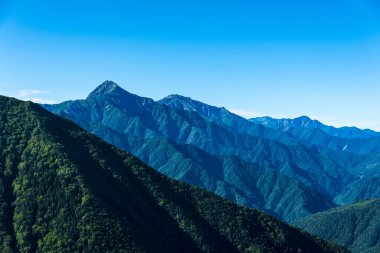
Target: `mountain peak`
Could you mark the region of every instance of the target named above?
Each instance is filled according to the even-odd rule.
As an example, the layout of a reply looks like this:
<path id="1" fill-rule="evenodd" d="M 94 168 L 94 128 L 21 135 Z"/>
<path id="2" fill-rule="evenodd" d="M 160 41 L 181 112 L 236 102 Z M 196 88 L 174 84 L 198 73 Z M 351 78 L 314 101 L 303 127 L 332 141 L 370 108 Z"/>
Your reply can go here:
<path id="1" fill-rule="evenodd" d="M 313 120 L 309 117 L 304 115 L 302 116 L 300 116 L 294 119 L 297 120 L 295 119 L 306 121 L 311 121 Z"/>
<path id="2" fill-rule="evenodd" d="M 320 128 L 322 124 L 319 121 L 311 119 L 310 117 L 306 116 L 303 115 L 296 118 L 283 118 L 279 119 L 273 118 L 267 116 L 255 118 L 250 119 L 250 121 L 261 124 L 268 127 L 273 128 L 289 127 L 294 128 Z"/>
<path id="3" fill-rule="evenodd" d="M 106 94 L 117 93 L 121 92 L 119 91 L 125 91 L 114 82 L 109 80 L 107 80 L 100 85 L 88 95 L 87 99 L 93 97 L 102 96 Z"/>
<path id="4" fill-rule="evenodd" d="M 216 109 L 222 109 L 227 110 L 223 107 L 218 107 L 206 104 L 206 103 L 193 99 L 190 97 L 185 96 L 177 94 L 172 94 L 156 102 L 168 105 L 173 105 L 171 106 L 176 107 L 172 104 L 179 103 L 183 105 L 186 104 L 187 106 L 194 107 L 206 107 Z"/>
<path id="5" fill-rule="evenodd" d="M 189 97 L 184 96 L 177 94 L 172 94 L 170 95 L 169 95 L 166 97 L 160 100 L 163 101 L 175 100 L 188 101 L 195 101 Z"/>
<path id="6" fill-rule="evenodd" d="M 309 123 L 316 122 L 314 123 L 318 122 L 316 120 L 312 120 L 310 117 L 306 116 L 303 116 L 305 115 L 292 119 L 288 119 L 289 121 L 300 122 L 302 124 L 311 124 Z"/>

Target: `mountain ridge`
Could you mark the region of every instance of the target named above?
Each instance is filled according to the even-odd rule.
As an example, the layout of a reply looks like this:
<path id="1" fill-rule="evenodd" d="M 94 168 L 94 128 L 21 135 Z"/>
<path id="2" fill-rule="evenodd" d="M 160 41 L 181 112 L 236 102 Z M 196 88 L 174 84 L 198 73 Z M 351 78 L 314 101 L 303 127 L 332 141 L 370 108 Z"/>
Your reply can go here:
<path id="1" fill-rule="evenodd" d="M 295 118 L 282 118 L 280 119 L 272 118 L 268 116 L 252 118 L 251 117 L 250 121 L 257 123 L 262 124 L 268 127 L 275 128 L 285 128 L 315 128 L 320 129 L 330 135 L 333 136 L 352 139 L 353 138 L 365 138 L 380 137 L 380 133 L 370 129 L 362 129 L 355 127 L 350 127 L 346 126 L 342 127 L 335 127 L 323 124 L 319 121 L 314 119 L 314 120 L 307 116 L 302 116 Z"/>
<path id="2" fill-rule="evenodd" d="M 297 129 L 287 132 L 253 123 L 222 108 L 211 106 L 187 97 L 172 95 L 156 102 L 136 95 L 125 99 L 117 94 L 104 94 L 90 99 L 74 101 L 45 107 L 51 111 L 65 117 L 117 146 L 133 153 L 156 169 L 170 176 L 211 191 L 240 204 L 258 208 L 290 222 L 330 208 L 332 203 L 344 204 L 351 203 L 364 198 L 380 197 L 378 189 L 380 181 L 370 175 L 380 166 L 377 154 L 357 154 L 341 150 L 341 142 L 350 140 L 329 135 L 319 129 L 301 129 L 299 134 Z M 351 139 L 355 145 L 360 139 Z M 375 138 L 365 139 L 366 144 Z M 287 189 L 293 194 L 287 194 Z M 310 201 L 316 205 L 310 206 Z M 296 214 L 290 210 L 297 210 Z"/>
<path id="3" fill-rule="evenodd" d="M 0 201 L 1 205 L 0 248 L 2 252 L 31 252 L 35 251 L 72 252 L 171 252 L 175 251 L 188 252 L 208 252 L 212 251 L 225 252 L 271 252 L 286 251 L 349 252 L 342 248 L 323 241 L 289 226 L 261 212 L 239 206 L 198 188 L 192 187 L 171 179 L 153 170 L 131 155 L 108 144 L 69 121 L 50 113 L 38 105 L 0 96 L 0 162 L 5 165 L 4 170 L 0 172 Z"/>
<path id="4" fill-rule="evenodd" d="M 344 206 L 338 207 L 324 212 L 318 213 L 304 219 L 294 222 L 293 224 L 309 232 L 324 238 L 344 245 L 354 252 L 360 252 L 372 253 L 379 252 L 380 248 L 380 243 L 378 239 L 379 235 L 380 221 L 380 199 L 371 199 Z"/>
<path id="5" fill-rule="evenodd" d="M 160 137 L 182 145 L 192 145 L 212 155 L 223 156 L 236 156 L 243 160 L 257 165 L 266 169 L 273 169 L 290 178 L 300 180 L 301 183 L 322 193 L 328 201 L 335 201 L 340 204 L 350 203 L 359 200 L 363 197 L 380 197 L 380 192 L 376 191 L 376 184 L 372 183 L 370 188 L 359 182 L 365 174 L 364 180 L 372 180 L 369 173 L 380 168 L 380 158 L 376 155 L 358 155 L 321 146 L 316 146 L 292 135 L 251 122 L 221 108 L 210 106 L 198 101 L 194 101 L 190 98 L 176 95 L 167 97 L 163 100 L 156 102 L 151 99 L 138 96 L 127 92 L 125 97 L 121 91 L 119 95 L 106 93 L 86 100 L 71 101 L 56 105 L 43 105 L 48 109 L 75 122 L 81 126 L 119 147 L 135 154 L 154 167 L 158 164 L 141 150 L 134 149 L 136 142 L 142 144 L 138 140 Z M 182 174 L 177 170 L 177 175 L 165 170 L 170 175 L 180 179 Z M 324 135 L 329 141 L 341 138 Z M 360 191 L 367 191 L 366 195 L 358 192 L 357 184 L 361 187 Z M 183 157 L 182 151 L 176 150 L 175 153 Z M 184 98 L 186 107 L 182 107 Z M 169 145 L 162 145 L 154 144 L 160 147 Z M 173 167 L 173 159 L 169 159 Z M 165 153 L 164 149 L 160 150 Z"/>
<path id="6" fill-rule="evenodd" d="M 352 137 L 351 132 L 359 132 L 355 135 L 362 135 L 367 133 L 365 130 L 360 130 L 356 128 L 344 128 L 338 129 L 324 125 L 318 121 L 312 120 L 306 116 L 303 116 L 294 120 L 290 119 L 279 120 L 268 117 L 256 118 L 256 123 L 254 119 L 248 120 L 228 111 L 227 109 L 208 105 L 199 101 L 186 97 L 178 95 L 171 95 L 156 102 L 178 109 L 197 112 L 206 119 L 214 122 L 233 131 L 269 139 L 277 141 L 287 145 L 295 145 L 301 142 L 304 145 L 314 148 L 327 148 L 333 150 L 363 155 L 380 153 L 380 138 L 375 136 L 366 138 L 347 138 L 336 136 L 337 134 L 329 134 L 328 132 L 344 132 L 343 136 L 348 135 Z M 368 130 L 368 133 L 375 135 L 376 132 Z"/>
<path id="7" fill-rule="evenodd" d="M 244 161 L 255 164 L 266 169 L 277 170 L 279 174 L 301 182 L 305 187 L 312 188 L 324 196 L 325 200 L 320 203 L 331 203 L 336 194 L 343 190 L 346 185 L 354 180 L 354 176 L 347 172 L 344 167 L 336 163 L 324 159 L 325 154 L 300 144 L 299 140 L 292 137 L 295 141 L 295 145 L 286 145 L 272 140 L 233 131 L 233 125 L 225 126 L 229 121 L 217 123 L 207 119 L 202 115 L 192 110 L 180 110 L 152 100 L 136 96 L 134 101 L 115 95 L 106 94 L 89 99 L 66 102 L 56 105 L 44 105 L 48 110 L 68 118 L 83 127 L 117 146 L 133 153 L 157 169 L 160 169 L 162 157 L 156 156 L 152 159 L 154 153 L 149 154 L 145 151 L 134 147 L 144 146 L 149 150 L 152 144 L 144 145 L 144 141 L 153 138 L 163 138 L 182 145 L 191 145 L 211 155 L 222 156 L 235 156 Z M 175 169 L 175 160 L 166 158 L 178 175 L 165 169 L 165 173 L 180 179 L 182 173 Z M 154 143 L 164 154 L 169 147 L 164 139 L 162 145 Z M 245 120 L 240 122 L 248 127 L 253 125 L 263 130 L 263 127 Z M 184 157 L 182 150 L 174 149 L 176 154 L 180 157 Z M 221 193 L 214 186 L 208 185 L 208 189 Z M 191 163 L 194 169 L 199 167 L 194 159 Z M 201 105 L 204 109 L 209 111 L 207 105 Z M 193 182 L 201 180 L 199 175 Z M 182 163 L 178 158 L 178 165 Z M 188 177 L 187 182 L 192 182 Z M 205 174 L 207 170 L 202 169 Z M 232 115 L 227 110 L 227 114 Z"/>

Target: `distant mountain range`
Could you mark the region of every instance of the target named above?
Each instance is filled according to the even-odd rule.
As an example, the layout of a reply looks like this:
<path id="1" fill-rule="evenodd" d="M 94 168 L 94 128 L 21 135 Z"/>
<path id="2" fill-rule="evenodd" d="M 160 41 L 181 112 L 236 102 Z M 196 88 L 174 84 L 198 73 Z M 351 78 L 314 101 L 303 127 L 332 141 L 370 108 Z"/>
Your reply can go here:
<path id="1" fill-rule="evenodd" d="M 290 133 L 267 127 L 247 120 L 230 112 L 224 108 L 215 107 L 178 95 L 172 95 L 156 102 L 151 99 L 137 96 L 126 91 L 111 81 L 106 81 L 92 92 L 85 100 L 68 101 L 57 105 L 43 105 L 49 110 L 69 119 L 114 145 L 132 153 L 156 169 L 170 176 L 191 184 L 202 187 L 231 200 L 249 207 L 257 207 L 287 221 L 291 221 L 333 207 L 335 202 L 339 204 L 350 203 L 366 197 L 380 197 L 379 193 L 374 187 L 359 190 L 366 190 L 365 196 L 356 190 L 357 185 L 366 180 L 373 180 L 373 172 L 378 170 L 380 163 L 377 154 L 356 154 L 313 144 Z M 331 136 L 326 133 L 331 139 L 340 137 Z"/>
<path id="2" fill-rule="evenodd" d="M 284 171 L 289 167 L 281 157 L 289 156 L 287 148 L 279 143 L 244 134 L 237 134 L 217 124 L 207 120 L 196 112 L 175 109 L 147 98 L 139 97 L 127 92 L 112 82 L 105 82 L 96 89 L 84 100 L 70 101 L 57 105 L 45 105 L 46 108 L 73 121 L 111 143 L 123 149 L 131 152 L 156 169 L 168 175 L 192 184 L 203 187 L 246 206 L 260 208 L 285 219 L 291 220 L 333 207 L 333 203 L 320 192 L 306 186 L 291 175 L 284 173 L 278 174 L 281 167 Z M 277 160 L 261 153 L 273 148 L 275 152 L 280 152 Z M 290 184 L 294 189 L 290 188 L 285 192 L 282 187 L 276 186 L 276 182 L 295 182 Z M 266 167 L 259 170 L 264 173 L 260 174 L 248 167 L 259 167 L 257 162 Z M 249 168 L 243 174 L 241 164 Z M 263 187 L 257 187 L 265 181 L 271 181 Z M 309 179 L 305 177 L 305 182 L 312 183 Z"/>
<path id="3" fill-rule="evenodd" d="M 373 154 L 380 153 L 380 133 L 368 129 L 362 130 L 355 127 L 345 127 L 337 128 L 325 125 L 316 120 L 312 120 L 305 116 L 293 119 L 275 119 L 268 117 L 263 117 L 250 119 L 249 121 L 290 134 L 310 144 L 335 150 L 348 152 L 358 154 Z"/>
<path id="4" fill-rule="evenodd" d="M 190 98 L 177 95 L 171 95 L 158 101 L 171 107 L 183 110 L 196 112 L 211 121 L 228 128 L 229 130 L 274 140 L 282 143 L 286 145 L 292 145 L 297 144 L 301 141 L 303 145 L 311 147 L 320 147 L 338 151 L 348 152 L 356 154 L 375 154 L 380 153 L 380 133 L 368 129 L 363 130 L 353 127 L 348 127 L 336 128 L 324 125 L 318 121 L 309 118 L 305 116 L 294 119 L 273 119 L 269 117 L 264 117 L 247 120 L 230 112 L 224 108 L 220 108 L 208 105 Z"/>
<path id="5" fill-rule="evenodd" d="M 293 223 L 309 232 L 319 236 L 322 238 L 336 242 L 347 247 L 354 252 L 369 253 L 369 252 L 374 253 L 380 252 L 380 242 L 379 238 L 380 234 L 380 199 L 376 199 L 356 203 L 351 205 L 336 208 L 323 212 L 319 213 Z"/>
<path id="6" fill-rule="evenodd" d="M 38 105 L 0 96 L 0 248 L 0 252 L 349 252 L 339 246 L 331 244 L 283 223 L 264 213 L 237 205 L 208 192 L 171 179 L 155 171 L 133 156 L 108 144 L 69 121 L 50 113 Z M 119 116 L 117 111 L 112 111 L 109 116 L 113 117 Z M 91 114 L 96 119 L 103 118 L 103 115 Z M 145 100 L 135 97 L 136 101 L 149 102 Z M 250 165 L 247 169 L 256 169 Z M 126 101 L 129 106 L 134 105 Z"/>
<path id="7" fill-rule="evenodd" d="M 158 101 L 132 94 L 124 90 L 112 81 L 106 81 L 95 89 L 86 99 L 65 102 L 54 105 L 42 105 L 50 111 L 67 118 L 112 144 L 133 154 L 146 163 L 164 174 L 195 186 L 201 187 L 239 204 L 264 211 L 288 222 L 303 221 L 302 227 L 306 227 L 314 213 L 324 213 L 338 205 L 343 205 L 370 198 L 380 198 L 380 138 L 377 132 L 355 128 L 333 128 L 306 117 L 290 120 L 278 120 L 267 117 L 248 120 L 232 113 L 226 109 L 213 106 L 179 95 L 171 95 Z M 339 241 L 356 252 L 360 249 L 370 249 L 370 245 L 360 239 L 355 247 L 344 242 Z"/>
<path id="8" fill-rule="evenodd" d="M 291 119 L 277 119 L 266 116 L 267 117 L 260 117 L 248 119 L 255 123 L 261 124 L 267 127 L 277 129 L 297 128 L 312 129 L 319 129 L 331 136 L 350 139 L 361 138 L 367 138 L 380 137 L 380 133 L 369 129 L 364 129 L 364 130 L 354 127 L 342 127 L 338 128 L 331 126 L 325 125 L 317 120 L 313 120 L 306 116 L 302 116 L 297 118 Z"/>

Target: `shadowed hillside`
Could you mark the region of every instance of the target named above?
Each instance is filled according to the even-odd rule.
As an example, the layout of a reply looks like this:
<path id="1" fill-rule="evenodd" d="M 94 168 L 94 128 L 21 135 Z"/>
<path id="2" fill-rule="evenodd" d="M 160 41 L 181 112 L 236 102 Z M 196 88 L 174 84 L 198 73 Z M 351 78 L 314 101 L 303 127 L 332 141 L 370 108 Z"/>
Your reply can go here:
<path id="1" fill-rule="evenodd" d="M 354 204 L 340 207 L 316 214 L 296 222 L 293 224 L 304 229 L 309 232 L 324 238 L 344 245 L 354 252 L 360 253 L 368 252 L 375 253 L 380 252 L 380 242 L 379 238 L 380 224 L 380 199 L 375 199 L 356 203 Z"/>

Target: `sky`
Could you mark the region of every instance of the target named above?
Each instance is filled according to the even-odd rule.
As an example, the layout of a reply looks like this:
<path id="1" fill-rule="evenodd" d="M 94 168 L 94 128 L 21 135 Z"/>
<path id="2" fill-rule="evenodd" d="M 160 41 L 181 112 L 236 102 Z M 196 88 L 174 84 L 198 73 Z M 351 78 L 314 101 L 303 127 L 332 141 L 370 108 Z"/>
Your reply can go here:
<path id="1" fill-rule="evenodd" d="M 339 126 L 355 126 L 380 130 L 380 0 L 317 0 L 215 1 L 203 0 L 163 1 L 155 0 L 65 1 L 0 0 L 0 94 L 41 103 L 53 103 L 83 98 L 105 80 L 113 80 L 126 90 L 141 96 L 159 99 L 171 94 L 185 95 L 212 105 L 223 106 L 244 117 L 269 116 L 281 118 L 290 118 L 306 115 L 330 125 Z"/>

